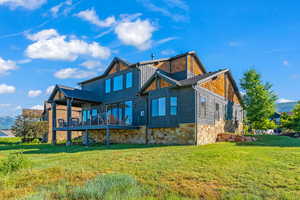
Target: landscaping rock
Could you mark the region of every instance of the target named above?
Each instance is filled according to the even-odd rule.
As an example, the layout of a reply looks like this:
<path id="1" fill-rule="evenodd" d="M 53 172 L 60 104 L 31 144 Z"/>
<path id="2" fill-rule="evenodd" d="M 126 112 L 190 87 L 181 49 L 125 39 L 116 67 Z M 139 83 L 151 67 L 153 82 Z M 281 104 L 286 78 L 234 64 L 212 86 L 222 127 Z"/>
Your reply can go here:
<path id="1" fill-rule="evenodd" d="M 251 142 L 256 141 L 256 138 L 254 137 L 249 136 L 245 136 L 233 134 L 221 133 L 222 134 L 218 134 L 217 138 L 217 142 Z"/>

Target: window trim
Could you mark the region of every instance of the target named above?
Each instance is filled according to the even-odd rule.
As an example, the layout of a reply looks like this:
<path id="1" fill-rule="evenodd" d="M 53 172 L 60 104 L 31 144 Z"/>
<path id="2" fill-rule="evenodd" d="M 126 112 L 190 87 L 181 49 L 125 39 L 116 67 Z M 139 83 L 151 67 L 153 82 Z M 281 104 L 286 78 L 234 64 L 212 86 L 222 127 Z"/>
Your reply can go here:
<path id="1" fill-rule="evenodd" d="M 151 117 L 162 117 L 167 115 L 167 98 L 165 97 L 157 97 L 159 98 L 155 98 L 151 100 Z M 162 104 L 163 105 L 164 105 L 161 111 L 161 108 L 160 110 Z M 156 102 L 155 104 L 153 103 Z"/>

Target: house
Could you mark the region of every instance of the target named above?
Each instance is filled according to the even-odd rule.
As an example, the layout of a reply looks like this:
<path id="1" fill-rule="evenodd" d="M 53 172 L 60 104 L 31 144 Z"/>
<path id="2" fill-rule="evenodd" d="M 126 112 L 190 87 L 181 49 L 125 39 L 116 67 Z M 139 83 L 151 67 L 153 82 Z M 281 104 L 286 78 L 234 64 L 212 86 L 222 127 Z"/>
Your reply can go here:
<path id="1" fill-rule="evenodd" d="M 22 113 L 21 114 L 23 118 L 25 118 L 30 121 L 41 121 L 44 119 L 42 119 L 43 117 L 42 112 L 43 114 L 43 110 L 33 109 L 22 109 Z"/>
<path id="2" fill-rule="evenodd" d="M 124 143 L 147 144 L 190 144 L 201 145 L 215 142 L 218 133 L 229 132 L 242 132 L 243 113 L 241 96 L 231 73 L 227 68 L 208 73 L 195 52 L 188 52 L 169 58 L 139 62 L 132 64 L 119 58 L 114 58 L 103 74 L 88 80 L 79 83 L 80 89 L 57 85 L 50 96 L 48 100 L 52 108 L 52 128 L 51 138 L 53 144 L 57 142 L 57 131 L 66 131 L 68 144 L 72 141 L 72 131 L 83 131 L 85 144 L 90 137 L 101 143 Z M 67 107 L 66 120 L 57 117 L 57 108 L 62 105 Z M 72 117 L 74 107 L 81 109 L 80 117 Z"/>
<path id="3" fill-rule="evenodd" d="M 46 102 L 44 102 L 44 110 L 42 115 L 43 121 L 48 121 L 48 132 L 45 136 L 44 141 L 52 142 L 51 141 L 53 129 L 52 125 L 54 124 L 52 122 L 53 110 L 50 103 Z M 67 107 L 64 105 L 56 105 L 56 118 L 62 120 L 67 121 Z M 72 118 L 80 118 L 81 114 L 81 108 L 79 107 L 72 107 Z M 65 131 L 57 131 L 57 139 L 58 141 L 62 141 L 66 140 L 67 134 L 67 132 Z M 82 131 L 73 131 L 72 133 L 72 137 L 75 138 L 82 136 Z"/>

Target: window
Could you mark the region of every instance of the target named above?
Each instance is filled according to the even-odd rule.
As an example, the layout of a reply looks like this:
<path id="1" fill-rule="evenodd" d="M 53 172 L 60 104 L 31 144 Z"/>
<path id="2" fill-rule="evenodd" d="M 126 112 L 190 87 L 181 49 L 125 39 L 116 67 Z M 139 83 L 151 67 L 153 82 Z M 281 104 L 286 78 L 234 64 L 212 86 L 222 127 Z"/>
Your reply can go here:
<path id="1" fill-rule="evenodd" d="M 158 116 L 165 116 L 166 114 L 166 99 L 164 96 L 163 98 L 153 99 L 152 102 L 152 115 L 153 117 Z"/>
<path id="2" fill-rule="evenodd" d="M 111 79 L 106 79 L 105 82 L 105 93 L 110 93 L 111 91 Z"/>
<path id="3" fill-rule="evenodd" d="M 97 116 L 98 112 L 97 109 L 92 109 L 91 113 L 93 121 L 94 120 L 98 119 L 97 118 Z"/>
<path id="4" fill-rule="evenodd" d="M 218 122 L 220 119 L 220 105 L 217 103 L 216 102 L 215 109 L 215 118 Z"/>
<path id="5" fill-rule="evenodd" d="M 131 101 L 126 101 L 125 104 L 125 114 L 126 124 L 132 124 L 133 112 L 133 102 Z"/>
<path id="6" fill-rule="evenodd" d="M 200 110 L 201 116 L 206 117 L 207 112 L 206 105 L 207 100 L 206 97 L 200 97 Z"/>
<path id="7" fill-rule="evenodd" d="M 177 97 L 170 97 L 170 115 L 176 115 L 177 113 Z"/>
<path id="8" fill-rule="evenodd" d="M 132 72 L 128 72 L 126 75 L 126 88 L 128 88 L 132 87 L 133 83 L 132 84 L 133 80 L 133 73 Z"/>
<path id="9" fill-rule="evenodd" d="M 141 117 L 144 117 L 145 114 L 144 111 L 141 111 L 140 114 Z"/>
<path id="10" fill-rule="evenodd" d="M 114 77 L 114 83 L 113 81 L 114 85 L 113 87 L 114 89 L 112 90 L 116 91 L 124 89 L 123 88 L 123 75 L 119 75 L 119 76 Z"/>

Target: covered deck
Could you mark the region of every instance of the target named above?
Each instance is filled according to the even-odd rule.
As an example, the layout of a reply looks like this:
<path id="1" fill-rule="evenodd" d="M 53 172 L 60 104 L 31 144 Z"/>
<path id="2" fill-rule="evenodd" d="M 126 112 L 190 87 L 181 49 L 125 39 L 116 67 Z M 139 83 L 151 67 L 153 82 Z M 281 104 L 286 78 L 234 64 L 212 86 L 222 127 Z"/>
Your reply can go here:
<path id="1" fill-rule="evenodd" d="M 137 129 L 140 127 L 131 125 L 126 118 L 121 120 L 116 119 L 113 115 L 107 113 L 107 109 L 108 111 L 110 105 L 106 105 L 101 102 L 99 96 L 91 92 L 73 88 L 62 86 L 57 85 L 53 91 L 48 101 L 51 105 L 52 109 L 52 144 L 56 144 L 56 137 L 57 131 L 67 131 L 67 145 L 72 145 L 72 131 L 84 131 L 85 142 L 88 137 L 88 130 L 106 130 L 106 143 L 109 144 L 109 129 L 123 129 L 128 130 L 133 129 Z M 81 108 L 84 106 L 92 107 L 94 106 L 101 107 L 103 111 L 94 113 L 92 112 L 84 112 L 76 110 L 79 117 L 72 117 L 72 108 L 77 107 Z M 66 115 L 66 119 L 57 119 L 56 112 L 56 105 L 65 105 L 67 108 Z"/>

